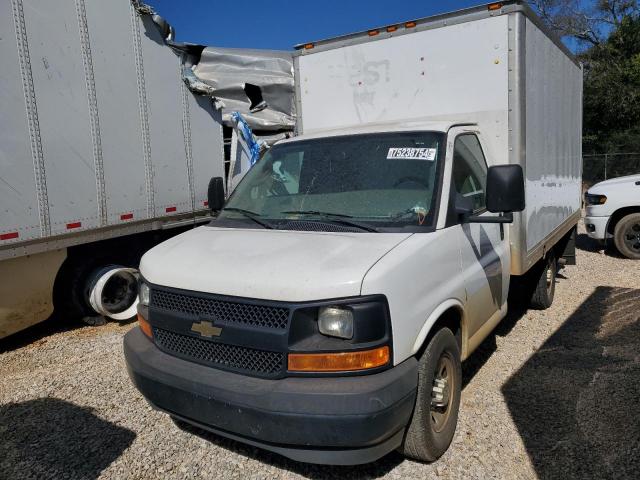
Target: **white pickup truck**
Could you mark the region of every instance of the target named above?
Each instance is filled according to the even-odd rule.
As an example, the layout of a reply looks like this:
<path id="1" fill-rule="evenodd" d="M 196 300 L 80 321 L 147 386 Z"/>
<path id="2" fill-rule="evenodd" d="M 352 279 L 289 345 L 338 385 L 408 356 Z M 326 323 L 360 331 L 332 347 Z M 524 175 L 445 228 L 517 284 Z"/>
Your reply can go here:
<path id="1" fill-rule="evenodd" d="M 174 417 L 228 437 L 305 462 L 354 465 L 374 461 L 396 448 L 415 459 L 432 462 L 446 451 L 455 433 L 462 386 L 461 364 L 506 315 L 509 286 L 514 277 L 530 280 L 532 305 L 544 309 L 552 304 L 558 259 L 569 253 L 581 206 L 581 114 L 582 68 L 561 43 L 547 34 L 524 2 L 504 2 L 299 46 L 295 59 L 299 136 L 277 143 L 248 172 L 225 203 L 221 177 L 210 182 L 209 206 L 219 214 L 210 224 L 177 236 L 147 252 L 141 262 L 139 325 L 125 336 L 124 350 L 130 378 L 152 405 Z"/>
<path id="2" fill-rule="evenodd" d="M 612 239 L 617 250 L 626 257 L 632 259 L 640 259 L 640 174 L 611 179 L 601 182 L 591 187 L 585 194 L 586 214 L 584 221 L 587 232 L 590 237 L 600 241 Z"/>

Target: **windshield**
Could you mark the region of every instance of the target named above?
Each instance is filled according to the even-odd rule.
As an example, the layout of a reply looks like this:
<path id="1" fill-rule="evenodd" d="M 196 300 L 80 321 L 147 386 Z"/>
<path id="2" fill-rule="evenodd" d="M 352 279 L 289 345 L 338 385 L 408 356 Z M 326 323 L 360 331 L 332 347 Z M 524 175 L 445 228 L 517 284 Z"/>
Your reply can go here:
<path id="1" fill-rule="evenodd" d="M 225 219 L 252 219 L 258 223 L 267 221 L 270 228 L 278 228 L 282 222 L 300 219 L 347 223 L 347 218 L 353 227 L 373 226 L 384 227 L 427 226 L 433 224 L 438 173 L 444 134 L 432 132 L 405 132 L 401 133 L 372 134 L 332 137 L 280 144 L 273 147 L 246 175 L 232 195 L 218 218 Z"/>

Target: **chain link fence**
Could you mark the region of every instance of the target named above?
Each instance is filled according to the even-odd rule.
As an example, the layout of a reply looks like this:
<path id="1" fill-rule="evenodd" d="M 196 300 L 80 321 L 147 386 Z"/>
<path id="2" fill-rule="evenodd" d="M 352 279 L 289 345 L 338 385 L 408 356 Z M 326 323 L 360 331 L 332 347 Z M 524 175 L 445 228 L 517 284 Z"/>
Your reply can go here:
<path id="1" fill-rule="evenodd" d="M 583 187 L 588 188 L 594 184 L 604 180 L 634 174 L 640 174 L 640 152 L 636 153 L 621 153 L 591 154 L 583 155 Z"/>

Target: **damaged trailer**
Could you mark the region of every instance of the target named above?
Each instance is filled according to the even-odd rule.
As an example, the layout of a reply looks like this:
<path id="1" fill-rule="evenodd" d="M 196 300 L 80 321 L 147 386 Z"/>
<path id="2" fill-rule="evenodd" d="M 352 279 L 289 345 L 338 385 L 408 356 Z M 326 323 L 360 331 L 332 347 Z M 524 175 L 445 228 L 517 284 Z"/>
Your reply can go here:
<path id="1" fill-rule="evenodd" d="M 282 51 L 190 46 L 192 63 L 187 61 L 183 67 L 183 76 L 190 89 L 194 92 L 212 97 L 216 105 L 221 109 L 225 147 L 225 171 L 227 182 L 227 195 L 231 192 L 264 150 L 276 142 L 292 135 L 296 124 L 294 72 L 292 52 Z"/>
<path id="2" fill-rule="evenodd" d="M 143 252 L 162 240 L 208 220 L 207 185 L 210 177 L 225 176 L 223 116 L 228 114 L 225 102 L 245 114 L 254 127 L 270 119 L 270 134 L 290 130 L 295 121 L 292 103 L 272 99 L 271 88 L 248 76 L 248 85 L 256 84 L 267 103 L 253 114 L 248 96 L 245 109 L 225 96 L 234 71 L 226 71 L 224 82 L 216 80 L 210 58 L 216 57 L 203 46 L 174 42 L 174 30 L 148 6 L 135 1 L 62 0 L 54 3 L 42 0 L 10 0 L 0 4 L 0 56 L 4 67 L 0 71 L 0 276 L 13 280 L 0 283 L 0 339 L 48 318 L 56 306 L 66 317 L 125 319 L 134 315 L 137 298 L 137 265 Z M 293 92 L 292 74 L 278 82 L 286 92 Z M 239 77 L 245 73 L 240 62 L 236 71 Z M 208 82 L 212 84 L 204 92 L 197 89 Z M 234 81 L 244 89 L 247 82 Z"/>
<path id="3" fill-rule="evenodd" d="M 236 111 L 261 138 L 263 146 L 289 134 L 295 123 L 291 53 L 216 48 L 176 42 L 174 29 L 148 6 L 136 1 L 101 2 L 86 0 L 65 0 L 54 5 L 40 0 L 15 0 L 2 4 L 2 32 L 16 32 L 0 39 L 0 57 L 8 68 L 0 72 L 0 181 L 0 274 L 15 281 L 0 286 L 0 339 L 49 317 L 55 303 L 65 314 L 93 321 L 98 317 L 121 319 L 132 317 L 136 303 L 137 264 L 143 252 L 162 240 L 209 219 L 206 194 L 208 179 L 217 176 L 233 178 L 229 163 L 238 164 L 236 176 L 247 168 L 247 144 L 230 115 Z M 239 161 L 230 162 L 232 153 Z"/>
<path id="4" fill-rule="evenodd" d="M 232 112 L 239 112 L 254 131 L 274 133 L 293 130 L 296 122 L 295 105 L 295 92 L 292 53 L 283 51 L 242 49 L 213 47 L 204 47 L 201 52 L 198 62 L 190 68 L 191 74 L 185 72 L 185 78 L 192 91 L 210 95 L 215 98 L 222 110 L 224 125 L 233 127 Z"/>

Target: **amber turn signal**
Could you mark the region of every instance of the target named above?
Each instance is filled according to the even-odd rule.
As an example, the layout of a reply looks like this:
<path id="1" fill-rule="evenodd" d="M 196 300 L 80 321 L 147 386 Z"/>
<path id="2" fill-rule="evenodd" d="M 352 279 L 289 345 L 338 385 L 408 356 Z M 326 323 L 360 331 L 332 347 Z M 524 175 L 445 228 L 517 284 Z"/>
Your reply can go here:
<path id="1" fill-rule="evenodd" d="M 503 4 L 498 2 L 494 3 L 492 3 L 487 6 L 487 7 L 489 11 L 493 11 L 501 9 L 503 6 Z"/>
<path id="2" fill-rule="evenodd" d="M 388 345 L 371 350 L 335 353 L 289 354 L 288 359 L 288 371 L 317 372 L 355 371 L 374 368 L 383 366 L 389 363 L 390 357 L 390 353 Z"/>
<path id="3" fill-rule="evenodd" d="M 141 330 L 148 338 L 152 339 L 153 337 L 152 328 L 149 322 L 142 316 L 138 313 L 137 315 L 137 319 Z"/>

